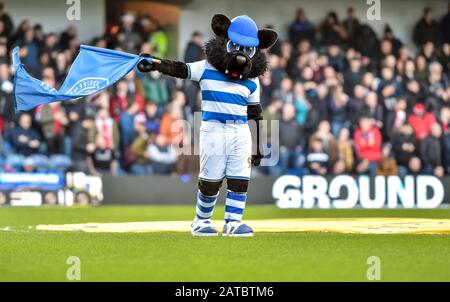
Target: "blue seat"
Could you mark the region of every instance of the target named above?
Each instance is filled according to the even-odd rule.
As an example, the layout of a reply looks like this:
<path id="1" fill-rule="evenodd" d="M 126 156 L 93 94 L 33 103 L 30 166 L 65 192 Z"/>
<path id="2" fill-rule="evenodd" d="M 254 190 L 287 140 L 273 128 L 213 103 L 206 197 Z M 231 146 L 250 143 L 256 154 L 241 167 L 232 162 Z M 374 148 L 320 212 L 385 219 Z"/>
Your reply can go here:
<path id="1" fill-rule="evenodd" d="M 26 159 L 26 157 L 22 155 L 18 154 L 12 154 L 7 156 L 5 166 L 9 167 L 16 171 L 22 171 L 23 165 Z"/>
<path id="2" fill-rule="evenodd" d="M 72 165 L 72 161 L 71 158 L 66 155 L 62 154 L 57 154 L 50 156 L 49 162 L 50 164 L 50 171 L 63 173 L 67 171 Z"/>
<path id="3" fill-rule="evenodd" d="M 32 160 L 34 164 L 35 168 L 37 172 L 42 172 L 44 173 L 49 171 L 50 166 L 49 159 L 47 156 L 40 154 L 35 154 L 28 157 L 28 158 Z"/>

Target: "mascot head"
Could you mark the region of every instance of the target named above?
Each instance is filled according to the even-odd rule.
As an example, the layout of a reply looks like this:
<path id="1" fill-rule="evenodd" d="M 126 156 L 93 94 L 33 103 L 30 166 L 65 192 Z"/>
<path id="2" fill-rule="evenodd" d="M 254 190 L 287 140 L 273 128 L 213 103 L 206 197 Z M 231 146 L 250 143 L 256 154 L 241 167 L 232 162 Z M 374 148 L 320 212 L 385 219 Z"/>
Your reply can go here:
<path id="1" fill-rule="evenodd" d="M 239 16 L 231 20 L 227 17 L 217 13 L 212 19 L 211 26 L 216 36 L 206 43 L 205 49 L 208 62 L 217 69 L 225 74 L 229 79 L 236 80 L 258 77 L 264 73 L 267 68 L 267 61 L 265 52 L 263 50 L 272 46 L 277 41 L 277 33 L 269 29 L 262 29 L 258 30 L 256 23 L 248 16 Z"/>

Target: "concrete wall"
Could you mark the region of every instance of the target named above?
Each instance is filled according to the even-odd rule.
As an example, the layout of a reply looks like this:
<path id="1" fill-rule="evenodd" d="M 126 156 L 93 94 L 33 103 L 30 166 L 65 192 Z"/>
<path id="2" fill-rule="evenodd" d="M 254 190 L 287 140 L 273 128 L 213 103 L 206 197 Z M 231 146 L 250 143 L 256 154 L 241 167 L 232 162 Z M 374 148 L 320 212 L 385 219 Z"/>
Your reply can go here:
<path id="1" fill-rule="evenodd" d="M 204 0 L 195 0 L 183 8 L 180 18 L 179 35 L 180 33 L 179 54 L 182 54 L 192 31 L 199 30 L 207 37 L 211 35 L 210 24 L 211 17 L 216 13 L 222 13 L 232 17 L 243 14 L 253 17 L 259 26 L 263 26 L 267 24 L 273 24 L 283 40 L 286 36 L 286 28 L 293 18 L 297 7 L 303 7 L 310 20 L 316 22 L 321 22 L 327 13 L 332 10 L 336 11 L 342 20 L 345 16 L 347 7 L 353 6 L 361 22 L 368 23 L 381 35 L 385 22 L 389 23 L 399 37 L 407 44 L 411 44 L 411 35 L 414 24 L 420 17 L 425 6 L 433 7 L 435 17 L 439 18 L 447 13 L 447 0 L 381 0 L 381 21 L 369 21 L 365 18 L 368 7 L 366 0 L 307 0 L 303 1 L 291 0 L 276 1 L 270 0 L 249 0 L 245 1 L 239 0 L 218 1 Z"/>
<path id="2" fill-rule="evenodd" d="M 69 21 L 66 16 L 67 9 L 71 6 L 66 4 L 67 0 L 3 0 L 6 10 L 13 19 L 15 27 L 23 20 L 28 19 L 32 25 L 39 23 L 43 25 L 45 33 L 52 31 L 59 32 L 71 25 L 76 26 L 80 41 L 83 42 L 89 40 L 94 37 L 103 34 L 105 25 L 105 0 L 81 0 L 81 21 Z"/>

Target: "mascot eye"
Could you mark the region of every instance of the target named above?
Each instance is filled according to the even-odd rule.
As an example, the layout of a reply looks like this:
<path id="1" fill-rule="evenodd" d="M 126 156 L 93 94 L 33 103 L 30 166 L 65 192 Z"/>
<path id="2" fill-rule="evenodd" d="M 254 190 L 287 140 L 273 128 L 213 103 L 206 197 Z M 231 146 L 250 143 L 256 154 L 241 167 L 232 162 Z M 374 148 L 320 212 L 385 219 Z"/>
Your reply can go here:
<path id="1" fill-rule="evenodd" d="M 240 50 L 240 46 L 230 40 L 227 43 L 227 52 L 239 51 Z"/>
<path id="2" fill-rule="evenodd" d="M 256 52 L 256 47 L 244 47 L 243 50 L 251 59 L 255 54 Z"/>
<path id="3" fill-rule="evenodd" d="M 226 45 L 227 49 L 227 52 L 240 51 L 244 52 L 246 54 L 251 58 L 255 55 L 256 51 L 256 47 L 244 47 L 237 44 L 229 40 Z"/>

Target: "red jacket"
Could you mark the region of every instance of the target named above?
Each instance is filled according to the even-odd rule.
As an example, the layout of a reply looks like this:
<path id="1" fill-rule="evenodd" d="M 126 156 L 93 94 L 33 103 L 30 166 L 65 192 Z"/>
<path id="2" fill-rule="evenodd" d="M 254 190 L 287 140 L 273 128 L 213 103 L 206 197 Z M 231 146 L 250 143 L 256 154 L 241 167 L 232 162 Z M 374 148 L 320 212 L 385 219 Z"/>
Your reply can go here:
<path id="1" fill-rule="evenodd" d="M 114 96 L 110 101 L 109 108 L 111 117 L 117 122 L 119 122 L 121 113 L 125 112 L 128 108 L 129 106 L 129 102 L 128 98 L 124 97 Z M 137 94 L 138 95 L 135 95 L 134 101 L 138 103 L 139 107 L 139 111 L 143 111 L 144 110 L 145 102 L 142 96 Z"/>
<path id="2" fill-rule="evenodd" d="M 425 113 L 422 117 L 412 114 L 408 117 L 408 123 L 412 126 L 415 135 L 418 140 L 422 140 L 430 134 L 430 129 L 433 124 L 436 123 L 436 119 L 433 114 L 429 113 Z"/>
<path id="3" fill-rule="evenodd" d="M 378 161 L 381 159 L 381 155 L 382 137 L 380 132 L 378 128 L 374 127 L 367 132 L 363 132 L 360 128 L 355 131 L 354 135 L 354 139 L 355 147 L 358 158 L 362 159 L 366 159 L 370 161 Z"/>

